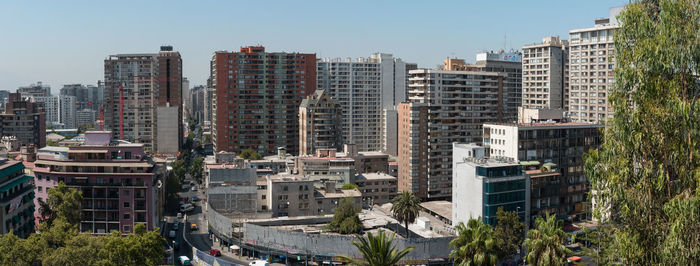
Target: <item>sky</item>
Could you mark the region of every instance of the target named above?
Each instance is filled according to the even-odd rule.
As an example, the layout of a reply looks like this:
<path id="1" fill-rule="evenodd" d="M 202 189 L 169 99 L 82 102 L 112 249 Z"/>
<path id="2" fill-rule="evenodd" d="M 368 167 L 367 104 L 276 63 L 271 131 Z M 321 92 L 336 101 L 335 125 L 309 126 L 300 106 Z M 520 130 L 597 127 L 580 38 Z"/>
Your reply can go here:
<path id="1" fill-rule="evenodd" d="M 0 0 L 0 89 L 15 91 L 18 87 L 41 81 L 57 93 L 64 84 L 95 84 L 104 78 L 103 60 L 110 55 L 122 53 L 156 53 L 161 45 L 171 45 L 182 55 L 184 76 L 190 80 L 190 86 L 204 85 L 209 74 L 209 63 L 213 52 L 221 50 L 236 51 L 244 46 L 263 45 L 269 51 L 316 53 L 317 57 L 340 58 L 366 57 L 375 52 L 391 53 L 407 62 L 417 63 L 419 67 L 434 68 L 447 57 L 463 58 L 473 62 L 478 51 L 519 49 L 525 44 L 540 42 L 544 36 L 558 36 L 566 40 L 570 29 L 591 27 L 595 18 L 608 17 L 610 7 L 625 5 L 629 0 L 598 0 L 576 1 L 565 0 L 511 1 L 496 0 L 482 1 L 388 1 L 366 0 L 342 1 L 210 1 L 206 0 L 172 1 L 58 1 L 50 0 L 20 1 Z"/>

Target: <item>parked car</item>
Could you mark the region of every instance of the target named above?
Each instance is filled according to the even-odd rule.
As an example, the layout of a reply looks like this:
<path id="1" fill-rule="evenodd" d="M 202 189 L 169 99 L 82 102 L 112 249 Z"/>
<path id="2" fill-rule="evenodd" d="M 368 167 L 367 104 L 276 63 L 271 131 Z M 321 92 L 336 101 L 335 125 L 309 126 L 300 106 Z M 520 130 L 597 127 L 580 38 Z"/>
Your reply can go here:
<path id="1" fill-rule="evenodd" d="M 191 191 L 197 191 L 197 186 L 192 186 Z"/>
<path id="2" fill-rule="evenodd" d="M 172 228 L 173 230 L 178 231 L 179 229 L 179 223 L 175 222 L 177 223 L 174 223 Z"/>
<path id="3" fill-rule="evenodd" d="M 181 256 L 178 258 L 181 264 L 184 265 L 191 265 L 190 259 L 186 256 Z"/>
<path id="4" fill-rule="evenodd" d="M 175 238 L 176 236 L 176 232 L 173 230 L 172 229 L 169 233 L 169 237 L 171 238 Z"/>
<path id="5" fill-rule="evenodd" d="M 199 201 L 199 198 L 195 196 L 193 197 L 191 197 L 191 202 L 195 202 Z"/>
<path id="6" fill-rule="evenodd" d="M 182 219 L 183 218 L 183 214 L 179 212 L 178 214 L 177 212 L 177 217 L 178 219 Z"/>
<path id="7" fill-rule="evenodd" d="M 249 263 L 249 266 L 269 266 L 269 263 L 265 260 L 256 260 L 254 261 Z"/>
<path id="8" fill-rule="evenodd" d="M 198 225 L 193 223 L 193 224 L 190 225 L 190 230 L 193 231 L 197 231 L 198 229 Z"/>
<path id="9" fill-rule="evenodd" d="M 216 249 L 211 249 L 210 251 L 209 249 L 209 254 L 216 257 L 221 256 L 221 254 L 220 250 Z"/>

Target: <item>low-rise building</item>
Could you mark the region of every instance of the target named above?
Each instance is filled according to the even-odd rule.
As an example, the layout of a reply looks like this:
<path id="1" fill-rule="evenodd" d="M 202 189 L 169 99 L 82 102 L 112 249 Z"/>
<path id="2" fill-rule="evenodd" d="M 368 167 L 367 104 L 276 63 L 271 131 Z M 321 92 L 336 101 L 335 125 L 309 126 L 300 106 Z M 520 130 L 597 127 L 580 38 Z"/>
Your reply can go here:
<path id="1" fill-rule="evenodd" d="M 80 231 L 95 234 L 107 234 L 113 231 L 119 231 L 125 234 L 132 232 L 136 224 L 143 223 L 148 230 L 153 230 L 159 220 L 157 213 L 160 204 L 157 190 L 154 164 L 145 156 L 143 144 L 137 144 L 111 139 L 111 131 L 87 131 L 85 135 L 85 143 L 69 147 L 45 147 L 38 151 L 34 169 L 37 199 L 47 200 L 48 195 L 47 191 L 61 182 L 81 192 L 83 196 L 82 209 L 82 220 L 79 226 Z"/>
<path id="2" fill-rule="evenodd" d="M 363 173 L 355 176 L 355 183 L 358 187 L 362 195 L 362 199 L 363 203 L 371 205 L 378 204 L 382 204 L 390 202 L 397 193 L 397 177 L 389 175 L 385 173 Z"/>
<path id="3" fill-rule="evenodd" d="M 33 230 L 35 223 L 33 213 L 36 209 L 33 200 L 35 196 L 34 187 L 32 183 L 32 177 L 24 174 L 24 167 L 23 162 L 5 159 L 0 160 L 0 220 L 1 224 L 0 233 L 4 235 L 11 231 L 20 237 L 28 237 Z"/>
<path id="4" fill-rule="evenodd" d="M 357 189 L 353 189 L 345 190 L 336 188 L 335 183 L 329 181 L 324 183 L 322 188 L 314 188 L 315 181 L 309 178 L 298 175 L 282 174 L 265 177 L 265 183 L 258 181 L 258 194 L 260 198 L 264 203 L 261 209 L 267 209 L 271 212 L 273 217 L 290 216 L 288 217 L 303 216 L 311 216 L 323 214 L 332 214 L 342 198 L 352 198 L 355 203 L 355 207 L 359 209 L 362 207 L 361 194 Z"/>
<path id="5" fill-rule="evenodd" d="M 340 185 L 352 183 L 354 182 L 355 170 L 355 160 L 347 157 L 336 157 L 336 152 L 332 149 L 321 149 L 317 151 L 316 156 L 298 157 L 295 160 L 295 172 L 302 176 L 307 177 L 315 181 L 330 181 L 338 183 Z"/>
<path id="6" fill-rule="evenodd" d="M 462 222 L 466 224 L 470 219 L 479 217 L 487 224 L 495 226 L 498 208 L 502 206 L 505 211 L 513 211 L 523 218 L 528 217 L 530 185 L 529 177 L 525 175 L 520 164 L 513 159 L 507 158 L 485 158 L 485 149 L 475 144 L 467 144 L 453 143 L 453 196 L 452 219 L 453 225 Z"/>

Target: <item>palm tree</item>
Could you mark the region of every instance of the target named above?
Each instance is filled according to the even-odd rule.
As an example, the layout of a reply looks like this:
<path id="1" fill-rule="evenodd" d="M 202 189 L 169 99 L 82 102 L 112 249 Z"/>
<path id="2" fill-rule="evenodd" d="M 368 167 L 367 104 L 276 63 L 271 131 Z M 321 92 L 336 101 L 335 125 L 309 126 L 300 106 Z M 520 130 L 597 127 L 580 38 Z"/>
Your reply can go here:
<path id="1" fill-rule="evenodd" d="M 526 260 L 531 264 L 536 265 L 563 265 L 567 264 L 566 255 L 572 252 L 563 245 L 568 235 L 562 230 L 561 225 L 554 215 L 547 214 L 546 220 L 539 216 L 535 222 L 535 229 L 527 231 L 527 238 L 524 242 L 528 249 L 526 256 Z"/>
<path id="2" fill-rule="evenodd" d="M 379 230 L 376 237 L 371 232 L 367 234 L 367 239 L 360 235 L 356 235 L 359 241 L 353 241 L 352 244 L 357 247 L 364 259 L 360 260 L 344 255 L 339 255 L 340 259 L 353 265 L 386 266 L 395 265 L 407 254 L 415 248 L 413 247 L 407 247 L 400 251 L 394 246 L 393 241 L 395 234 L 393 234 L 387 238 L 387 236 L 383 230 Z"/>
<path id="3" fill-rule="evenodd" d="M 493 230 L 490 226 L 486 224 L 480 219 L 470 219 L 466 226 L 460 222 L 456 227 L 459 235 L 448 244 L 454 248 L 450 253 L 450 258 L 454 259 L 456 265 L 495 265 L 498 261 L 498 252 L 497 241 L 493 237 Z"/>
<path id="4" fill-rule="evenodd" d="M 421 209 L 420 203 L 420 199 L 418 198 L 412 193 L 408 191 L 404 191 L 403 193 L 395 197 L 392 201 L 392 206 L 391 210 L 394 216 L 399 222 L 405 224 L 406 234 L 407 237 L 410 237 L 410 232 L 408 226 L 409 224 L 414 222 L 418 216 Z"/>

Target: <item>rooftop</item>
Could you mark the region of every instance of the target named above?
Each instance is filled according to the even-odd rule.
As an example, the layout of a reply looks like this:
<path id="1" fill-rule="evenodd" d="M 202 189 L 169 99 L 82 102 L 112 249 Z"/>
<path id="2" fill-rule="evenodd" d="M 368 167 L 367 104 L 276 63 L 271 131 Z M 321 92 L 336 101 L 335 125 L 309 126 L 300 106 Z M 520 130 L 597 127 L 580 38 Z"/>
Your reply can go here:
<path id="1" fill-rule="evenodd" d="M 427 210 L 445 218 L 451 220 L 452 216 L 452 203 L 448 201 L 426 201 L 428 202 L 423 202 L 419 205 Z"/>
<path id="2" fill-rule="evenodd" d="M 390 179 L 395 180 L 398 178 L 384 173 L 363 173 L 365 174 L 360 174 L 355 176 L 356 181 L 357 180 L 379 180 Z"/>
<path id="3" fill-rule="evenodd" d="M 513 127 L 516 126 L 520 128 L 539 128 L 546 127 L 550 128 L 559 127 L 603 127 L 603 125 L 596 123 L 574 122 L 548 122 L 526 123 L 504 123 L 491 122 L 487 123 L 484 123 L 485 126 L 489 125 L 504 126 L 509 126 Z"/>
<path id="4" fill-rule="evenodd" d="M 321 194 L 323 197 L 328 198 L 335 198 L 356 197 L 361 197 L 362 195 L 360 191 L 356 189 L 347 190 L 339 189 L 338 189 L 334 192 L 327 192 L 324 190 L 320 189 L 316 191 Z"/>

